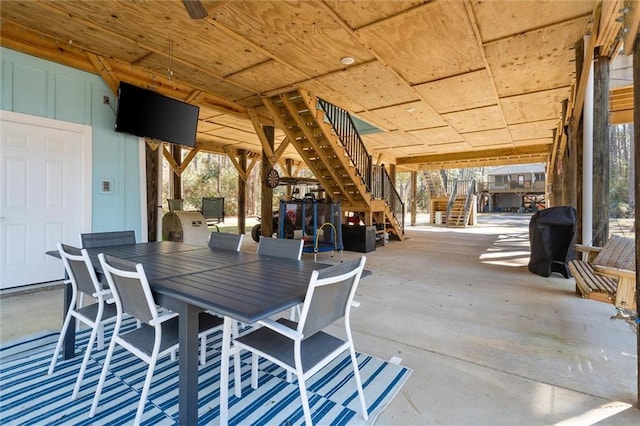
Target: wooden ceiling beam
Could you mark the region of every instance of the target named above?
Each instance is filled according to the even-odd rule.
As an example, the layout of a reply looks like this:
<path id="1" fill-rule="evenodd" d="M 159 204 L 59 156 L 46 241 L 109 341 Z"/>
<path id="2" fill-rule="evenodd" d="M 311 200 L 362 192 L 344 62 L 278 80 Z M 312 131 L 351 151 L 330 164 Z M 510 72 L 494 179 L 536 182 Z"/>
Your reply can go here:
<path id="1" fill-rule="evenodd" d="M 549 155 L 550 145 L 543 144 L 517 148 L 505 148 L 453 153 L 441 154 L 422 155 L 410 157 L 399 157 L 396 164 L 399 166 L 434 163 L 445 163 L 456 162 L 461 163 L 475 161 L 480 161 L 495 158 L 501 158 L 505 159 L 523 157 L 537 157 Z"/>
<path id="2" fill-rule="evenodd" d="M 640 6 L 637 1 L 629 1 L 624 4 L 630 8 L 625 15 L 624 13 L 624 28 L 627 28 L 627 32 L 623 35 L 624 45 L 624 52 L 627 56 L 633 54 L 634 44 L 640 30 Z"/>
<path id="3" fill-rule="evenodd" d="M 105 83 L 111 90 L 115 94 L 117 94 L 120 80 L 113 70 L 107 59 L 103 57 L 90 52 L 86 52 L 87 56 L 94 67 L 97 74 L 101 76 L 101 77 Z"/>
<path id="4" fill-rule="evenodd" d="M 585 60 L 582 66 L 582 71 L 576 86 L 572 113 L 568 115 L 572 121 L 572 133 L 576 134 L 577 128 L 580 123 L 580 119 L 582 115 L 587 86 L 587 82 L 595 50 L 600 18 L 601 5 L 596 5 L 592 19 L 593 25 L 588 42 L 584 49 L 585 55 Z M 566 138 L 563 138 L 561 146 L 559 151 L 559 155 L 563 155 L 566 149 Z"/>
<path id="5" fill-rule="evenodd" d="M 1 45 L 4 47 L 47 60 L 69 66 L 73 68 L 92 73 L 96 72 L 95 68 L 87 56 L 86 51 L 71 44 L 58 41 L 49 36 L 21 26 L 6 20 L 2 20 L 2 36 L 0 37 Z"/>

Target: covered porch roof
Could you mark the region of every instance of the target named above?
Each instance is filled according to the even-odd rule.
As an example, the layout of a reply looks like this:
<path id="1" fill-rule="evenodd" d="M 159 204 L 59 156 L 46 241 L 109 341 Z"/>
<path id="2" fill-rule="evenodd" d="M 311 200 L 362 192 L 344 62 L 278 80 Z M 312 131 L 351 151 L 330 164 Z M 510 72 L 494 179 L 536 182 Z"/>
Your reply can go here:
<path id="1" fill-rule="evenodd" d="M 584 86 L 576 82 L 576 44 L 585 39 L 585 69 L 596 49 L 599 54 L 614 57 L 622 47 L 629 54 L 640 18 L 637 2 L 584 0 L 562 1 L 382 1 L 199 1 L 207 12 L 204 19 L 191 18 L 181 1 L 58 1 L 28 0 L 2 2 L 0 35 L 2 46 L 100 75 L 114 92 L 123 80 L 200 106 L 197 142 L 206 151 L 231 153 L 239 149 L 261 152 L 256 126 L 274 124 L 261 99 L 299 87 L 343 108 L 380 131 L 362 135 L 368 149 L 378 163 L 395 163 L 401 169 L 472 167 L 481 165 L 548 162 L 553 152 L 563 148 L 560 129 L 581 113 Z M 283 156 L 299 160 L 297 152 L 289 146 Z M 276 145 L 284 139 L 284 133 L 276 128 Z"/>

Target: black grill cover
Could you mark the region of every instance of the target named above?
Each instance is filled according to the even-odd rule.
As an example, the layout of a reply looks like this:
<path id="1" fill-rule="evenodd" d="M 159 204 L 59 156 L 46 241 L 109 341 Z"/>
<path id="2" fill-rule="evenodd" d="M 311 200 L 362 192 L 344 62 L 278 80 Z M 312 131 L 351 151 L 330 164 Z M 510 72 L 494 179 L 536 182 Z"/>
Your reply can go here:
<path id="1" fill-rule="evenodd" d="M 529 235 L 531 251 L 530 260 L 528 266 L 529 271 L 547 278 L 553 272 L 558 272 L 566 278 L 571 277 L 567 265 L 569 261 L 575 259 L 576 221 L 576 210 L 570 206 L 559 206 L 538 211 L 532 216 L 529 226 Z"/>

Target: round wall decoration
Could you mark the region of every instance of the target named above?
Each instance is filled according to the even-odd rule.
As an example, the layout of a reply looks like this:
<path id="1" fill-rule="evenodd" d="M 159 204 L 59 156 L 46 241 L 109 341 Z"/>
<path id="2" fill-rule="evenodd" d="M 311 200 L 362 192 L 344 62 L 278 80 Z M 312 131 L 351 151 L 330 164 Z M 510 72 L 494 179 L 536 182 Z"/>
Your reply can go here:
<path id="1" fill-rule="evenodd" d="M 267 187 L 271 188 L 275 188 L 278 185 L 279 181 L 279 176 L 278 171 L 272 168 L 268 173 L 266 179 L 266 183 Z"/>

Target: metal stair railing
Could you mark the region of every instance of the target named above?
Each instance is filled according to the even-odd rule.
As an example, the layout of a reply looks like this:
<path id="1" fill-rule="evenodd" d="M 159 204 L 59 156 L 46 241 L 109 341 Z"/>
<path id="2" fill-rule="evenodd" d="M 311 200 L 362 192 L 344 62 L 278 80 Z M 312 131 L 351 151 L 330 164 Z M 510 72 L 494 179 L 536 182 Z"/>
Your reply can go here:
<path id="1" fill-rule="evenodd" d="M 447 224 L 451 223 L 453 208 L 455 201 L 459 195 L 464 195 L 465 198 L 463 210 L 464 214 L 464 225 L 466 226 L 469 216 L 469 211 L 470 203 L 476 187 L 475 179 L 461 181 L 457 180 L 453 183 L 447 207 Z"/>
<path id="2" fill-rule="evenodd" d="M 368 153 L 365 146 L 349 113 L 345 110 L 322 99 L 318 98 L 318 104 L 320 109 L 324 112 L 327 119 L 336 133 L 363 182 L 369 192 L 372 192 L 372 166 L 373 162 L 372 158 Z"/>
<path id="3" fill-rule="evenodd" d="M 391 210 L 402 233 L 404 233 L 404 217 L 405 207 L 403 202 L 385 167 L 383 166 L 373 166 L 373 175 L 374 189 L 372 192 L 374 198 L 380 199 L 384 199 Z"/>
<path id="4" fill-rule="evenodd" d="M 318 105 L 333 128 L 351 160 L 368 191 L 377 199 L 384 199 L 391 210 L 398 224 L 404 234 L 404 204 L 384 166 L 374 166 L 373 161 L 366 148 L 349 113 L 345 110 L 322 99 L 318 98 Z"/>
<path id="5" fill-rule="evenodd" d="M 466 196 L 464 210 L 464 223 L 465 228 L 468 224 L 471 210 L 469 210 L 473 207 L 471 204 L 473 197 L 476 193 L 476 183 L 474 178 L 469 183 L 469 185 Z"/>

